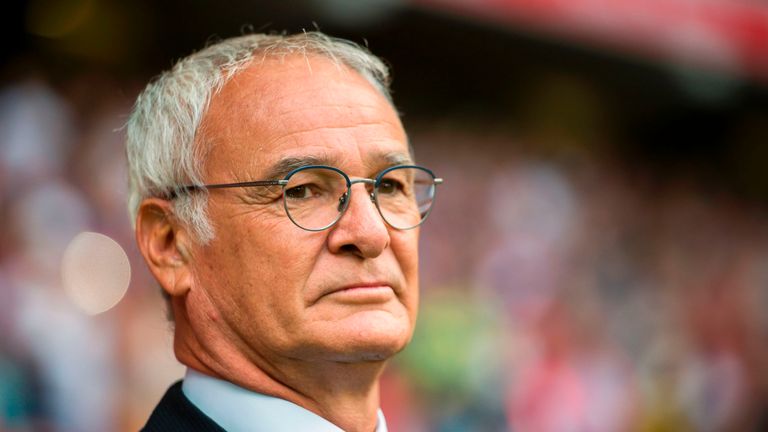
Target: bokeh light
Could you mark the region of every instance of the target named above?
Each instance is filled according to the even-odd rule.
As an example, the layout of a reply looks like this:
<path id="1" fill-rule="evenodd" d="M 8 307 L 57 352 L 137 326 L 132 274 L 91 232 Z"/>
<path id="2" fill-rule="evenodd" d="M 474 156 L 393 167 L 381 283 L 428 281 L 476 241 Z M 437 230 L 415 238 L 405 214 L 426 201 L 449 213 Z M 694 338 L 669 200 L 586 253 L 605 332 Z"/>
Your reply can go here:
<path id="1" fill-rule="evenodd" d="M 124 296 L 129 285 L 131 271 L 127 255 L 121 246 L 108 236 L 91 232 L 84 232 L 77 235 L 70 243 L 65 250 L 62 261 L 62 276 L 63 286 L 70 300 L 85 313 L 93 315 L 105 312 L 115 306 Z"/>

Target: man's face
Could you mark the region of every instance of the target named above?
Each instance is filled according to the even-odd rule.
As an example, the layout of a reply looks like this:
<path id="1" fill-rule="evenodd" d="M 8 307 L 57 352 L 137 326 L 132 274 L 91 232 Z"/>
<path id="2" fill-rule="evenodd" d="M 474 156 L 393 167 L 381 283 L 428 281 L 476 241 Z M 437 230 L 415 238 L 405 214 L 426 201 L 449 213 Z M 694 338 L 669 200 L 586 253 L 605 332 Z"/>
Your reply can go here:
<path id="1" fill-rule="evenodd" d="M 386 226 L 363 184 L 355 184 L 344 216 L 330 229 L 319 232 L 305 231 L 293 224 L 285 214 L 279 188 L 235 188 L 210 191 L 208 213 L 217 237 L 207 245 L 194 247 L 192 265 L 195 282 L 184 304 L 195 334 L 222 338 L 254 361 L 307 360 L 357 361 L 387 358 L 403 348 L 411 338 L 416 316 L 418 297 L 417 251 L 418 229 L 399 231 Z M 203 179 L 209 184 L 271 179 L 280 163 L 290 159 L 313 160 L 341 169 L 351 177 L 371 178 L 384 169 L 409 158 L 407 138 L 396 112 L 383 96 L 358 74 L 321 57 L 289 55 L 283 59 L 268 59 L 241 72 L 213 98 L 202 125 L 201 143 L 207 151 Z"/>

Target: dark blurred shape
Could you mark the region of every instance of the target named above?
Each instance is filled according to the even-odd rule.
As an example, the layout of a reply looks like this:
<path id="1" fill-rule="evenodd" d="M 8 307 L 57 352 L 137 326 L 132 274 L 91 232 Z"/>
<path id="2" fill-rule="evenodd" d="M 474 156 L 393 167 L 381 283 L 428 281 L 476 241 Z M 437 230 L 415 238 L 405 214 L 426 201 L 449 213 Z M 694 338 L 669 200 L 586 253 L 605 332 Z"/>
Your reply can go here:
<path id="1" fill-rule="evenodd" d="M 31 0 L 27 6 L 26 28 L 28 33 L 39 36 L 54 39 L 65 37 L 76 31 L 92 17 L 95 0 Z"/>
<path id="2" fill-rule="evenodd" d="M 355 28 L 363 30 L 382 21 L 392 17 L 407 1 L 405 0 L 312 0 L 311 3 L 313 8 L 320 12 L 323 20 L 349 28 Z"/>
<path id="3" fill-rule="evenodd" d="M 452 0 L 417 0 L 417 4 L 477 17 L 497 24 L 539 33 L 625 53 L 629 53 L 687 67 L 711 68 L 733 74 L 752 76 L 768 83 L 768 6 L 760 2 L 745 0 L 572 0 L 568 1 L 528 0 L 523 1 L 481 0 L 467 2 Z"/>

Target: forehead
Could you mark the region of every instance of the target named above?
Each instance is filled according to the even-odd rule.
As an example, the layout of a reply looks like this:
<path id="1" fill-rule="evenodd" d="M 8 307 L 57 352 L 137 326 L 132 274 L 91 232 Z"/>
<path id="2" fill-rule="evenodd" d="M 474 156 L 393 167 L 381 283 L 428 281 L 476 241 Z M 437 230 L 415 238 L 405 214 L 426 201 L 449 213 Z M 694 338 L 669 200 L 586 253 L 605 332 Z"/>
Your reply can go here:
<path id="1" fill-rule="evenodd" d="M 263 174 L 270 166 L 288 158 L 314 157 L 338 165 L 370 166 L 385 163 L 397 154 L 408 155 L 407 139 L 397 114 L 387 99 L 364 78 L 355 71 L 324 57 L 292 54 L 284 57 L 268 58 L 253 65 L 238 74 L 213 96 L 201 126 L 202 145 L 206 147 L 205 170 L 207 177 L 227 175 L 237 177 L 238 173 Z"/>

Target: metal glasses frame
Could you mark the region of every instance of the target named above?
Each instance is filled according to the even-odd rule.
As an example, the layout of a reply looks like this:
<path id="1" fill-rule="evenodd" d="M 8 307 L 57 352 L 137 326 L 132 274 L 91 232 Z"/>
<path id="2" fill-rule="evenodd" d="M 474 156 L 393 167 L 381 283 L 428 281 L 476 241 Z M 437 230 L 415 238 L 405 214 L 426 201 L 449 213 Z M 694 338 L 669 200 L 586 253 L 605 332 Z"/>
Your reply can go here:
<path id="1" fill-rule="evenodd" d="M 317 232 L 325 230 L 336 224 L 344 214 L 349 204 L 352 191 L 351 186 L 357 183 L 372 184 L 374 189 L 370 194 L 370 199 L 375 205 L 383 220 L 391 227 L 400 230 L 408 230 L 413 229 L 421 225 L 432 211 L 432 205 L 422 217 L 419 223 L 409 228 L 400 228 L 393 225 L 386 218 L 379 204 L 378 195 L 378 189 L 384 176 L 391 171 L 398 169 L 410 168 L 422 170 L 431 176 L 435 186 L 443 183 L 443 179 L 436 177 L 432 171 L 427 168 L 416 165 L 398 165 L 390 167 L 380 172 L 374 179 L 362 178 L 351 179 L 348 175 L 338 168 L 324 165 L 307 165 L 292 170 L 281 180 L 264 180 L 241 182 L 198 185 L 186 185 L 175 188 L 170 195 L 170 199 L 176 198 L 180 193 L 206 189 L 219 189 L 241 187 L 282 186 L 283 204 L 286 214 L 293 224 L 302 229 L 308 231 Z M 317 168 L 327 169 L 337 172 L 345 179 L 347 191 L 340 199 L 344 203 L 338 215 L 332 222 L 321 228 L 310 229 L 302 226 L 294 220 L 287 206 L 287 202 L 285 198 L 286 188 L 292 176 L 302 171 Z M 432 199 L 436 196 L 436 189 Z"/>

